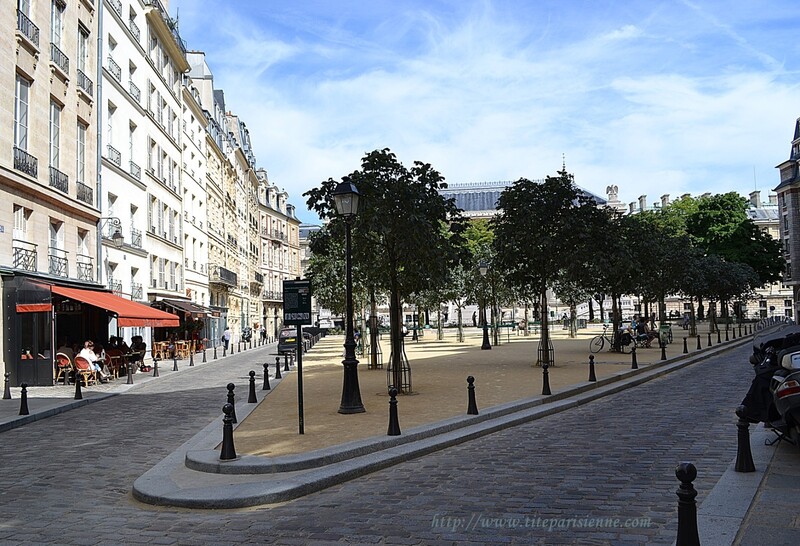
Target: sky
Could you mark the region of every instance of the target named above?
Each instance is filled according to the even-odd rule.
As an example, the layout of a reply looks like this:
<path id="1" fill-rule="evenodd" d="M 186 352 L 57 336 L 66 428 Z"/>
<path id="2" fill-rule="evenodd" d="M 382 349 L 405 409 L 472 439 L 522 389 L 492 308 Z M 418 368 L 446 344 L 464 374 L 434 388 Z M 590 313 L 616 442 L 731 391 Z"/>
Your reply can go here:
<path id="1" fill-rule="evenodd" d="M 317 222 L 302 194 L 329 178 L 337 179 L 359 168 L 362 156 L 375 149 L 390 148 L 406 167 L 417 161 L 429 163 L 451 183 L 536 179 L 555 174 L 564 163 L 578 185 L 604 198 L 609 184 L 618 186 L 620 200 L 628 204 L 646 194 L 649 205 L 668 195 L 761 191 L 763 200 L 779 182 L 776 165 L 788 158 L 795 122 L 800 114 L 800 4 L 795 0 L 710 1 L 690 0 L 574 0 L 169 0 L 169 13 L 176 15 L 188 49 L 204 51 L 217 87 L 224 90 L 227 109 L 239 115 L 249 128 L 258 166 L 267 169 L 271 182 L 287 191 L 301 221 Z"/>

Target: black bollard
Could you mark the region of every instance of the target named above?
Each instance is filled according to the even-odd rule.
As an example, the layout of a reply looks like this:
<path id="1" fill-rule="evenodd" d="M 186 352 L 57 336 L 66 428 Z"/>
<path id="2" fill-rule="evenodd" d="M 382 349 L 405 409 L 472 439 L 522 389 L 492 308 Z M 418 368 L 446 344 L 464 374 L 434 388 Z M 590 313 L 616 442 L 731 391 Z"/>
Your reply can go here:
<path id="1" fill-rule="evenodd" d="M 736 332 L 736 327 L 733 327 L 731 331 L 731 336 L 734 341 L 737 337 Z"/>
<path id="2" fill-rule="evenodd" d="M 268 363 L 264 363 L 263 365 L 264 371 L 264 380 L 262 390 L 271 390 L 269 379 Z"/>
<path id="3" fill-rule="evenodd" d="M 227 386 L 228 393 L 227 396 L 227 403 L 232 405 L 232 410 L 231 415 L 232 417 L 232 423 L 238 423 L 235 410 L 235 397 L 234 393 L 235 385 L 234 383 L 228 383 Z"/>
<path id="4" fill-rule="evenodd" d="M 719 329 L 718 327 L 716 332 L 717 334 L 717 344 L 721 344 L 721 333 Z"/>
<path id="5" fill-rule="evenodd" d="M 288 354 L 284 354 L 284 370 L 282 370 L 286 372 L 290 371 L 289 358 L 289 354 L 287 353 Z"/>
<path id="6" fill-rule="evenodd" d="M 282 378 L 280 364 L 280 356 L 276 357 L 276 372 L 275 379 L 280 379 Z"/>
<path id="7" fill-rule="evenodd" d="M 129 361 L 128 360 L 126 373 L 127 377 L 126 384 L 132 384 L 134 383 L 133 378 L 133 371 L 135 364 L 133 361 Z M 76 383 L 78 379 L 76 374 L 76 376 Z"/>
<path id="8" fill-rule="evenodd" d="M 207 351 L 204 345 L 203 352 L 203 356 L 202 363 L 206 363 L 207 361 Z"/>
<path id="9" fill-rule="evenodd" d="M 396 397 L 398 392 L 394 387 L 390 387 L 389 393 L 390 397 L 389 407 L 389 422 L 387 435 L 392 436 L 401 435 L 401 431 L 399 426 L 399 422 Z"/>
<path id="10" fill-rule="evenodd" d="M 683 354 L 688 354 L 689 350 L 688 352 L 687 338 L 685 336 L 683 339 Z"/>
<path id="11" fill-rule="evenodd" d="M 194 366 L 193 355 L 194 352 L 192 348 L 190 348 L 190 353 L 189 366 L 192 367 Z"/>
<path id="12" fill-rule="evenodd" d="M 710 332 L 706 335 L 708 336 L 707 343 L 707 347 L 711 347 L 712 345 L 712 341 L 711 334 Z"/>
<path id="13" fill-rule="evenodd" d="M 230 346 L 230 354 L 233 355 L 235 354 L 234 347 L 234 345 L 231 341 Z"/>
<path id="14" fill-rule="evenodd" d="M 21 383 L 21 391 L 20 406 L 19 415 L 29 415 L 29 412 L 27 400 L 27 383 Z"/>
<path id="15" fill-rule="evenodd" d="M 544 362 L 542 366 L 543 382 L 542 395 L 552 395 L 549 381 L 549 364 Z"/>
<path id="16" fill-rule="evenodd" d="M 698 332 L 697 339 L 697 344 L 696 348 L 697 350 L 701 350 L 702 349 L 700 336 Z"/>
<path id="17" fill-rule="evenodd" d="M 217 347 L 218 346 L 214 345 L 213 350 L 213 359 L 216 360 L 218 358 L 217 353 Z"/>
<path id="18" fill-rule="evenodd" d="M 667 360 L 666 351 L 666 344 L 662 341 L 660 342 L 661 354 L 661 360 Z"/>
<path id="19" fill-rule="evenodd" d="M 729 336 L 729 332 L 727 328 L 726 327 L 725 336 L 725 340 L 726 342 L 730 341 Z"/>
<path id="20" fill-rule="evenodd" d="M 9 383 L 10 376 L 10 372 L 5 372 L 4 377 L 4 393 L 2 399 L 12 399 L 10 388 L 10 381 Z M 68 378 L 65 379 L 65 385 L 68 382 Z"/>
<path id="21" fill-rule="evenodd" d="M 223 411 L 224 415 L 223 420 L 223 439 L 220 460 L 229 460 L 237 458 L 233 440 L 233 424 L 235 420 L 234 406 L 230 403 L 228 403 L 223 406 Z"/>
<path id="22" fill-rule="evenodd" d="M 223 353 L 222 357 L 226 357 L 227 355 L 227 347 L 223 346 Z"/>
<path id="23" fill-rule="evenodd" d="M 240 339 L 237 343 L 237 348 L 238 346 L 237 352 L 241 353 L 242 351 L 241 346 L 241 341 Z"/>
<path id="24" fill-rule="evenodd" d="M 173 370 L 171 370 L 175 372 L 179 371 L 177 361 L 177 356 L 175 352 L 173 352 Z"/>
<path id="25" fill-rule="evenodd" d="M 678 505 L 678 529 L 676 542 L 676 546 L 700 546 L 697 524 L 696 501 L 697 492 L 694 488 L 692 483 L 697 475 L 696 467 L 691 463 L 681 463 L 676 468 L 675 472 L 676 476 L 681 483 L 676 492 L 679 498 Z"/>
<path id="26" fill-rule="evenodd" d="M 153 377 L 160 377 L 159 372 L 158 363 L 158 359 L 154 358 L 153 361 L 154 364 L 153 369 Z"/>
<path id="27" fill-rule="evenodd" d="M 741 322 L 738 326 L 739 333 L 739 337 L 742 337 L 742 326 Z"/>
<path id="28" fill-rule="evenodd" d="M 631 369 L 634 370 L 638 369 L 638 364 L 636 354 L 636 348 L 632 346 L 631 355 Z"/>
<path id="29" fill-rule="evenodd" d="M 735 471 L 744 473 L 756 471 L 752 455 L 750 440 L 749 428 L 750 424 L 746 417 L 747 410 L 746 406 L 740 405 L 735 412 L 739 418 L 737 423 L 738 435 L 737 455 L 735 465 Z"/>
<path id="30" fill-rule="evenodd" d="M 589 358 L 589 376 L 588 381 L 592 382 L 596 382 L 597 380 L 595 371 L 594 356 L 595 355 L 590 355 Z"/>
<path id="31" fill-rule="evenodd" d="M 82 395 L 81 386 L 81 375 L 76 372 L 75 375 L 75 381 L 76 387 L 74 396 L 74 400 L 79 400 L 83 399 Z M 128 373 L 130 374 L 130 369 Z"/>
<path id="32" fill-rule="evenodd" d="M 467 376 L 468 390 L 468 402 L 467 415 L 477 415 L 479 414 L 476 402 L 474 382 L 474 376 Z"/>
<path id="33" fill-rule="evenodd" d="M 251 370 L 249 373 L 250 380 L 249 381 L 249 386 L 248 403 L 257 403 L 256 391 L 255 386 L 255 378 L 256 372 Z"/>

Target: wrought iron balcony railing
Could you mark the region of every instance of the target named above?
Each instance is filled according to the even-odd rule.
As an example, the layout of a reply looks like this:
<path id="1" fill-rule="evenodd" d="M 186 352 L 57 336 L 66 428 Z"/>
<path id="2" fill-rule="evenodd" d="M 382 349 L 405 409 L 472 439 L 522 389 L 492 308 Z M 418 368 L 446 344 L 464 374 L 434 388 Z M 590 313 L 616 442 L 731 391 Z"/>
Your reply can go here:
<path id="1" fill-rule="evenodd" d="M 142 231 L 135 228 L 131 228 L 131 246 L 138 248 L 142 248 Z"/>
<path id="2" fill-rule="evenodd" d="M 48 251 L 49 265 L 49 274 L 62 277 L 68 277 L 68 260 L 66 251 L 53 247 L 49 247 Z"/>
<path id="3" fill-rule="evenodd" d="M 94 269 L 92 259 L 92 257 L 87 255 L 76 254 L 78 279 L 85 281 L 94 281 Z"/>
<path id="4" fill-rule="evenodd" d="M 121 281 L 117 281 L 112 278 L 108 278 L 108 287 L 114 294 L 119 295 L 122 293 L 122 285 Z"/>
<path id="5" fill-rule="evenodd" d="M 77 194 L 77 198 L 81 201 L 91 206 L 94 204 L 93 195 L 93 188 L 81 182 L 76 182 Z"/>
<path id="6" fill-rule="evenodd" d="M 51 53 L 50 57 L 51 61 L 57 65 L 65 74 L 69 74 L 69 59 L 55 44 L 51 43 Z"/>
<path id="7" fill-rule="evenodd" d="M 17 9 L 18 21 L 18 30 L 37 47 L 39 46 L 39 28 L 21 11 Z"/>
<path id="8" fill-rule="evenodd" d="M 141 168 L 135 162 L 131 161 L 130 162 L 130 174 L 139 181 L 141 178 Z"/>
<path id="9" fill-rule="evenodd" d="M 131 299 L 137 301 L 141 301 L 143 298 L 143 287 L 141 283 L 131 283 Z"/>
<path id="10" fill-rule="evenodd" d="M 212 265 L 210 268 L 209 282 L 217 283 L 226 285 L 230 287 L 236 287 L 238 284 L 238 276 L 233 272 L 219 265 Z"/>
<path id="11" fill-rule="evenodd" d="M 114 76 L 117 81 L 121 82 L 121 69 L 119 65 L 115 62 L 113 58 L 109 55 L 107 60 L 108 64 L 108 69 L 110 73 Z"/>
<path id="12" fill-rule="evenodd" d="M 77 83 L 78 87 L 88 94 L 89 96 L 93 96 L 93 82 L 82 70 L 78 69 L 77 72 Z"/>
<path id="13" fill-rule="evenodd" d="M 131 95 L 136 101 L 138 103 L 140 102 L 141 98 L 141 94 L 140 89 L 136 86 L 132 80 L 129 80 L 129 91 Z"/>
<path id="14" fill-rule="evenodd" d="M 14 168 L 35 178 L 38 176 L 38 162 L 37 158 L 29 154 L 24 150 L 14 147 Z"/>
<path id="15" fill-rule="evenodd" d="M 69 190 L 68 175 L 67 175 L 56 168 L 51 165 L 49 169 L 50 173 L 49 185 L 55 188 L 64 193 L 68 193 Z"/>
<path id="16" fill-rule="evenodd" d="M 112 8 L 119 16 L 120 17 L 122 17 L 122 5 L 121 0 L 109 0 L 109 2 Z"/>
<path id="17" fill-rule="evenodd" d="M 118 166 L 121 166 L 121 153 L 115 148 L 109 144 L 107 147 L 107 158 L 112 162 Z"/>
<path id="18" fill-rule="evenodd" d="M 37 271 L 37 254 L 36 245 L 25 241 L 15 239 L 12 240 L 13 250 L 13 267 L 16 269 L 22 269 L 28 271 Z"/>
<path id="19" fill-rule="evenodd" d="M 141 35 L 139 27 L 138 27 L 133 19 L 129 19 L 129 28 L 136 42 L 140 42 L 140 35 Z"/>

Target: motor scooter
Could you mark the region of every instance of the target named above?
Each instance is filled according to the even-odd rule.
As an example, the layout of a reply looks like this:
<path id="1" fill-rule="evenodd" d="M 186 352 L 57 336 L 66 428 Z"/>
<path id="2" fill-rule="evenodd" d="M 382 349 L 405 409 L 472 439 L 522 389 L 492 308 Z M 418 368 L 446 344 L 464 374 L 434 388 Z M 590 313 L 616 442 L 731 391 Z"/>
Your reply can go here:
<path id="1" fill-rule="evenodd" d="M 800 326 L 792 324 L 785 324 L 766 329 L 756 334 L 753 341 L 753 354 L 749 357 L 756 375 L 747 394 L 742 402 L 743 409 L 736 412 L 742 417 L 752 422 L 764 422 L 766 427 L 771 429 L 777 434 L 777 438 L 767 444 L 772 445 L 781 440 L 785 440 L 800 448 Z"/>

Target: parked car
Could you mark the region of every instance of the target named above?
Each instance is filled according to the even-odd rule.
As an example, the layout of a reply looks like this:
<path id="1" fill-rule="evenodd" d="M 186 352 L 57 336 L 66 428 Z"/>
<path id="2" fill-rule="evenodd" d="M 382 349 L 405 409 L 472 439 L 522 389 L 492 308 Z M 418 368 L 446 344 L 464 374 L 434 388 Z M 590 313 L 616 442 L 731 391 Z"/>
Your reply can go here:
<path id="1" fill-rule="evenodd" d="M 296 328 L 282 328 L 279 334 L 277 351 L 282 354 L 296 351 L 297 345 Z"/>

